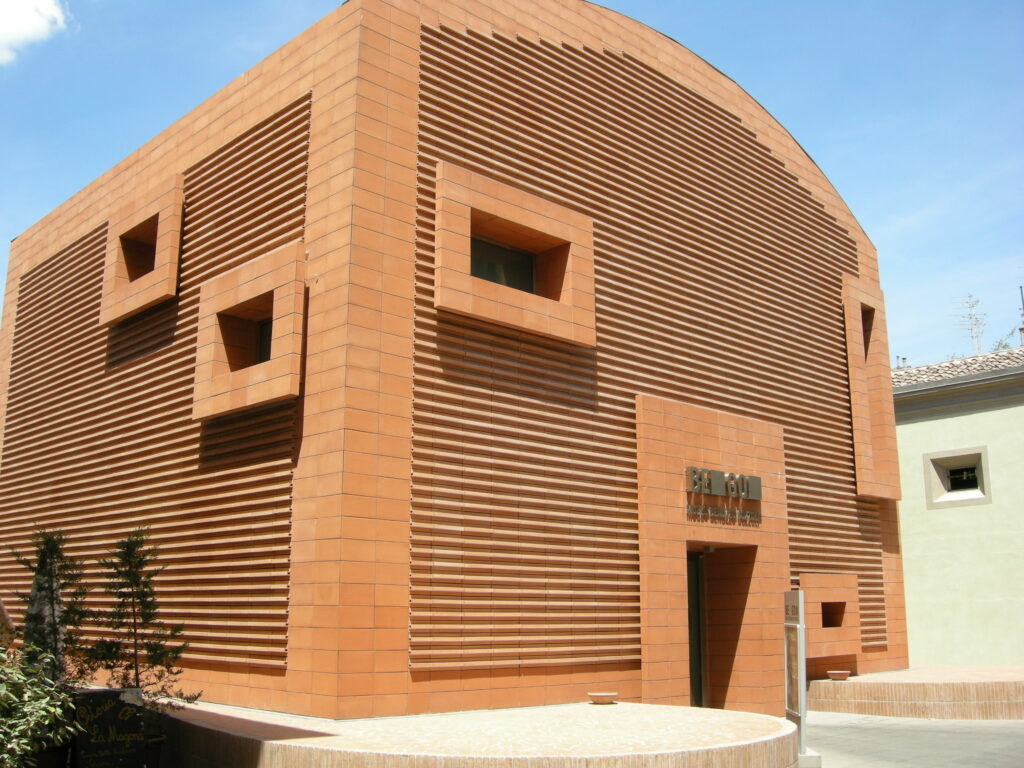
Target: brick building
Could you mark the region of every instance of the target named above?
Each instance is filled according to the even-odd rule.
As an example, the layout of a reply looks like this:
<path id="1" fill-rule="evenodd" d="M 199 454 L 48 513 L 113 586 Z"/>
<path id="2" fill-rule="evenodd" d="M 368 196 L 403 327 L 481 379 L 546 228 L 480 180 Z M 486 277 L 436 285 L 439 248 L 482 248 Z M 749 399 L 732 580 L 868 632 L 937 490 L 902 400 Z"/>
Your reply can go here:
<path id="1" fill-rule="evenodd" d="M 167 568 L 159 583 L 167 617 L 187 626 L 187 678 L 213 701 L 339 718 L 562 702 L 602 688 L 645 702 L 694 703 L 782 714 L 782 592 L 801 584 L 807 591 L 812 672 L 841 658 L 859 672 L 904 667 L 906 651 L 895 502 L 898 486 L 885 326 L 874 249 L 832 187 L 788 133 L 737 85 L 677 43 L 615 12 L 577 1 L 350 0 L 93 182 L 13 242 L 0 346 L 4 425 L 0 481 L 4 544 L 22 548 L 34 524 L 61 529 L 88 561 L 137 524 L 149 525 Z M 0 596 L 12 607 L 26 573 L 0 553 Z"/>

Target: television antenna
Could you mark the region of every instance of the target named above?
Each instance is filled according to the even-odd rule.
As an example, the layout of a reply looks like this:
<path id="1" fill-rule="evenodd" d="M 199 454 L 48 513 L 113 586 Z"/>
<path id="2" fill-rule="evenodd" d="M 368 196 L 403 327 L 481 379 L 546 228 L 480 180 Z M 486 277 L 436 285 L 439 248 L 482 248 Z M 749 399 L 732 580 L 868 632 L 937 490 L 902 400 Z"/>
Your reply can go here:
<path id="1" fill-rule="evenodd" d="M 974 355 L 981 354 L 982 336 L 986 323 L 985 319 L 986 315 L 978 310 L 982 302 L 971 294 L 961 300 L 964 309 L 962 313 L 955 315 L 959 320 L 958 325 L 967 331 L 972 343 Z"/>

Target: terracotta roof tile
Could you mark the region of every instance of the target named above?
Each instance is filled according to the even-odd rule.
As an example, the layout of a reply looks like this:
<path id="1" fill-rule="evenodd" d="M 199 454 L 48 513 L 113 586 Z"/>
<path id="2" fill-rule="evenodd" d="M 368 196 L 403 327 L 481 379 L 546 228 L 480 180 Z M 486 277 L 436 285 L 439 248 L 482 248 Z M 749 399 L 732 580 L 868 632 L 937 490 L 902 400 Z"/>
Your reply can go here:
<path id="1" fill-rule="evenodd" d="M 899 388 L 957 378 L 1024 366 L 1024 346 L 962 358 L 958 358 L 932 364 L 896 369 L 892 370 L 892 380 L 894 388 Z"/>

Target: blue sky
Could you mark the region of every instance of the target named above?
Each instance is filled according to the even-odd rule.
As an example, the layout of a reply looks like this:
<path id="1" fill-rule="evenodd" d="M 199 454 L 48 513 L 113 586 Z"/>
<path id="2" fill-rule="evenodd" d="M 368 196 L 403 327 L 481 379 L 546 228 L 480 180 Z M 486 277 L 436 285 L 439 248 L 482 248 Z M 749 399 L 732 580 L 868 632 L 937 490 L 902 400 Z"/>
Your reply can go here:
<path id="1" fill-rule="evenodd" d="M 878 249 L 886 298 L 891 352 L 916 365 L 974 352 L 970 339 L 956 317 L 968 293 L 979 299 L 986 320 L 982 351 L 1008 335 L 1014 345 L 1021 320 L 1018 287 L 1024 280 L 1024 8 L 1022 0 L 702 0 L 618 1 L 603 3 L 676 39 L 740 84 L 784 125 L 830 178 Z M 2 0 L 0 14 L 0 239 L 5 244 L 87 183 L 215 91 L 328 12 L 336 3 L 323 0 L 66 0 L 54 11 L 57 0 Z M 18 6 L 50 6 L 49 24 L 13 14 Z M 6 245 L 0 251 L 6 274 Z"/>

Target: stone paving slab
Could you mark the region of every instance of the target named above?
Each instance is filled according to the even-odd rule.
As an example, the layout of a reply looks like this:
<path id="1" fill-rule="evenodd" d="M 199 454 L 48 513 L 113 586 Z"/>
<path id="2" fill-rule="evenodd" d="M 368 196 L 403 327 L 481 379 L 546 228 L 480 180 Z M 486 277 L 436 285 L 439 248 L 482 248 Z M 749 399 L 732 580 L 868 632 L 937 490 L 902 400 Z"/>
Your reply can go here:
<path id="1" fill-rule="evenodd" d="M 823 768 L 1018 768 L 1024 764 L 1024 720 L 945 720 L 881 717 L 865 715 L 816 712 L 809 712 L 805 729 L 806 745 L 820 754 Z"/>

